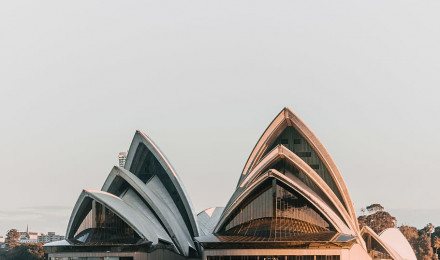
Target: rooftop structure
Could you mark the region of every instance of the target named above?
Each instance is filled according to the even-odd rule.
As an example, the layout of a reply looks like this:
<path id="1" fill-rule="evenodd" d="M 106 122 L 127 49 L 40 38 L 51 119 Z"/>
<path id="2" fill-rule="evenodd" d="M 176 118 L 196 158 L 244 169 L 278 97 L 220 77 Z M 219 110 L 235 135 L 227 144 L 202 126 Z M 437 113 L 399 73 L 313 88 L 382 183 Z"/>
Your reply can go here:
<path id="1" fill-rule="evenodd" d="M 37 242 L 40 243 L 46 243 L 58 241 L 64 240 L 65 237 L 62 235 L 58 235 L 54 233 L 56 232 L 48 232 L 48 235 L 42 234 L 37 237 Z"/>
<path id="2" fill-rule="evenodd" d="M 119 166 L 119 167 L 123 168 L 124 167 L 126 162 L 127 156 L 128 153 L 126 152 L 120 152 L 118 156 Z"/>
<path id="3" fill-rule="evenodd" d="M 42 235 L 44 233 L 38 232 L 33 232 L 29 231 L 29 226 L 27 226 L 26 231 L 20 232 L 20 238 L 19 242 L 20 244 L 29 243 L 37 243 L 38 241 L 38 236 Z"/>
<path id="4" fill-rule="evenodd" d="M 74 207 L 68 226 L 65 240 L 46 244 L 50 259 L 84 257 L 101 257 L 115 259 L 142 259 L 269 260 L 320 260 L 371 259 L 416 260 L 408 251 L 409 245 L 396 230 L 385 232 L 379 236 L 368 228 L 360 230 L 348 190 L 335 163 L 321 142 L 299 117 L 286 107 L 274 119 L 257 142 L 244 167 L 235 190 L 226 206 L 207 209 L 196 216 L 189 198 L 175 170 L 155 143 L 141 131 L 136 132 L 129 150 L 124 167 L 113 167 L 101 190 L 83 190 Z"/>

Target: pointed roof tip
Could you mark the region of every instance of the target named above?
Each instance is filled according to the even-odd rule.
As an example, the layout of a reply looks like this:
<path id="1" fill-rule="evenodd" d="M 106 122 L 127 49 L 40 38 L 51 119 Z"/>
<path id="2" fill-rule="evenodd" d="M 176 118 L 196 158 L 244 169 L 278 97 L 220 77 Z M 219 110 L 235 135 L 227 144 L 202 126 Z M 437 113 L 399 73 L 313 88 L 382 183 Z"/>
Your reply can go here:
<path id="1" fill-rule="evenodd" d="M 291 108 L 286 106 L 286 107 L 283 108 L 283 111 L 286 113 L 290 113 L 288 112 L 293 113 L 294 113 L 292 109 Z"/>
<path id="2" fill-rule="evenodd" d="M 149 136 L 139 129 L 137 129 L 135 134 L 135 138 L 137 136 L 141 136 L 142 138 L 147 140 L 148 142 L 152 142 L 154 145 L 154 143 L 150 138 Z"/>
<path id="3" fill-rule="evenodd" d="M 143 130 L 137 129 L 135 135 L 140 135 L 148 139 L 149 139 L 149 138 L 145 132 L 141 131 Z"/>
<path id="4" fill-rule="evenodd" d="M 101 190 L 87 189 L 83 189 L 83 192 L 90 193 L 98 192 Z"/>
<path id="5" fill-rule="evenodd" d="M 139 129 L 137 129 L 135 135 L 135 136 L 138 135 L 142 136 L 143 138 L 148 140 L 151 141 L 153 141 L 149 139 L 151 138 L 141 130 Z"/>
<path id="6" fill-rule="evenodd" d="M 288 118 L 289 117 L 289 113 L 290 114 L 296 115 L 295 114 L 292 109 L 286 106 L 281 110 L 282 111 L 278 114 L 283 114 L 284 118 Z"/>

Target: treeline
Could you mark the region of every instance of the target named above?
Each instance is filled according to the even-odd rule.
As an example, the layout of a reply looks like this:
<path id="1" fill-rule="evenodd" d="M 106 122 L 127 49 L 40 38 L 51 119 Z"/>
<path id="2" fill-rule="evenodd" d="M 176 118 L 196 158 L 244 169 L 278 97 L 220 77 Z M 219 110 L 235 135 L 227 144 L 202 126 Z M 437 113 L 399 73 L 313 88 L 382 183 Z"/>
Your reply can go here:
<path id="1" fill-rule="evenodd" d="M 399 229 L 408 240 L 414 251 L 418 260 L 438 260 L 438 256 L 437 252 L 440 247 L 440 226 L 436 227 L 430 223 L 420 230 L 415 227 L 404 225 L 400 226 Z M 397 227 L 397 221 L 395 217 L 391 216 L 391 214 L 385 211 L 383 207 L 379 204 L 373 204 L 363 209 L 362 208 L 363 215 L 358 217 L 358 221 L 361 229 L 364 225 L 369 227 L 378 234 L 388 228 L 393 228 Z M 367 215 L 364 214 L 368 211 Z"/>
<path id="2" fill-rule="evenodd" d="M 11 260 L 15 259 L 26 260 L 41 260 L 45 259 L 46 252 L 43 247 L 43 243 L 29 243 L 19 244 L 20 237 L 20 233 L 16 229 L 12 229 L 7 232 L 5 242 L 7 250 L 0 251 L 0 260 Z"/>

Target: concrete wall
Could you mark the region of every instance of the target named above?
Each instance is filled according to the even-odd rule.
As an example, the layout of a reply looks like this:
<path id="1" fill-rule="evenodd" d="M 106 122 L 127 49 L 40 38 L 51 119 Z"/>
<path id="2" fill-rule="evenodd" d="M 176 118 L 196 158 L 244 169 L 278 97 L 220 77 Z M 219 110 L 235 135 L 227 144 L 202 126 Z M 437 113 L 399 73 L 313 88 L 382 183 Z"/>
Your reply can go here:
<path id="1" fill-rule="evenodd" d="M 78 252 L 72 253 L 74 252 L 70 253 L 53 253 L 49 254 L 49 260 L 53 260 L 57 257 L 61 258 L 63 260 L 67 259 L 69 257 L 133 257 L 134 260 L 144 260 L 148 259 L 147 257 L 147 253 L 139 252 Z"/>
<path id="2" fill-rule="evenodd" d="M 158 250 L 154 251 L 150 253 L 140 252 L 94 252 L 60 253 L 53 253 L 49 254 L 49 260 L 53 260 L 57 257 L 64 258 L 67 260 L 67 257 L 133 257 L 134 260 L 190 260 L 168 250 Z"/>
<path id="3" fill-rule="evenodd" d="M 360 245 L 358 244 L 356 244 L 352 246 L 348 252 L 348 258 L 346 259 L 355 260 L 371 260 L 371 258 L 368 254 L 366 250 Z M 341 258 L 342 260 L 342 257 Z"/>
<path id="4" fill-rule="evenodd" d="M 271 255 L 342 255 L 342 249 L 226 249 L 224 250 L 205 250 L 204 252 L 203 259 L 206 260 L 208 256 L 213 256 L 232 255 L 236 256 L 245 255 L 249 256 L 256 255 L 260 256 Z M 341 256 L 341 260 L 350 259 L 348 258 L 342 258 Z"/>
<path id="5" fill-rule="evenodd" d="M 205 250 L 204 252 L 203 259 L 206 260 L 208 256 L 216 256 L 233 255 L 237 256 L 242 255 L 246 255 L 250 256 L 255 255 L 263 256 L 268 255 L 337 255 L 341 256 L 341 260 L 371 260 L 371 258 L 365 250 L 359 244 L 355 244 L 349 249 L 237 249 L 215 250 Z"/>

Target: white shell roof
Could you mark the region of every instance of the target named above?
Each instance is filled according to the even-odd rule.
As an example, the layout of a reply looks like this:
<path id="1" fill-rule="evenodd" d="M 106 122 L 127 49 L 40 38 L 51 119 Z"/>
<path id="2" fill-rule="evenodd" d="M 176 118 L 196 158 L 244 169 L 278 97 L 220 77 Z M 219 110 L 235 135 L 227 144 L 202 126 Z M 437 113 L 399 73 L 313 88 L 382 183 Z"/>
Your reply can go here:
<path id="1" fill-rule="evenodd" d="M 68 246 L 71 244 L 68 241 L 64 240 L 59 240 L 61 241 L 56 241 L 47 243 L 42 246 L 46 247 L 59 246 Z"/>
<path id="2" fill-rule="evenodd" d="M 130 170 L 130 168 L 135 159 L 136 151 L 139 145 L 143 144 L 154 156 L 160 163 L 170 179 L 181 200 L 186 212 L 181 212 L 180 215 L 185 214 L 188 218 L 190 222 L 188 228 L 196 237 L 198 234 L 198 230 L 192 203 L 191 202 L 182 182 L 177 174 L 175 170 L 164 154 L 154 142 L 145 134 L 139 130 L 137 130 L 133 139 L 127 156 L 127 160 L 125 166 L 125 170 Z"/>
<path id="3" fill-rule="evenodd" d="M 144 214 L 148 212 L 141 212 L 140 208 L 135 208 L 128 204 L 118 197 L 105 191 L 87 190 L 83 190 L 78 199 L 73 211 L 70 219 L 66 236 L 68 238 L 74 233 L 74 223 L 78 223 L 80 213 L 88 198 L 95 200 L 105 206 L 117 215 L 139 234 L 144 240 L 150 241 L 154 244 L 158 243 L 160 239 L 172 243 L 171 239 L 164 229 L 160 226 L 154 225 L 154 223 L 151 219 L 155 217 L 148 217 Z"/>
<path id="4" fill-rule="evenodd" d="M 109 175 L 101 191 L 83 191 L 74 209 L 68 228 L 68 234 L 82 206 L 91 199 L 98 201 L 109 208 L 136 230 L 143 238 L 156 244 L 161 240 L 173 243 L 177 251 L 188 257 L 190 249 L 197 250 L 192 237 L 207 236 L 218 230 L 228 216 L 260 181 L 265 178 L 271 177 L 283 182 L 301 194 L 329 219 L 339 232 L 356 236 L 363 248 L 366 248 L 361 237 L 352 201 L 341 175 L 329 153 L 319 140 L 302 120 L 289 109 L 285 107 L 275 118 L 260 138 L 250 155 L 241 175 L 237 188 L 226 207 L 215 207 L 204 210 L 195 216 L 192 204 L 177 173 L 163 153 L 155 143 L 141 131 L 137 131 L 131 144 L 128 154 L 125 169 L 116 166 Z M 328 180 L 321 176 L 296 154 L 287 148 L 281 145 L 270 151 L 272 143 L 287 127 L 294 127 L 317 155 L 324 166 L 330 172 Z M 147 180 L 140 180 L 135 170 L 129 171 L 145 159 L 136 156 L 139 147 L 141 151 L 145 147 L 156 158 L 165 173 L 155 174 Z M 409 260 L 416 260 L 415 256 L 406 240 L 399 231 L 385 230 L 379 238 L 389 244 L 390 250 L 394 250 Z M 268 169 L 277 158 L 283 158 L 302 172 L 305 180 L 296 177 L 279 174 L 275 169 Z M 121 179 L 130 186 L 122 193 L 117 193 L 115 187 L 120 187 Z M 335 187 L 329 186 L 328 182 L 334 183 Z"/>
<path id="5" fill-rule="evenodd" d="M 149 180 L 145 185 L 137 176 L 125 169 L 115 166 L 112 170 L 103 186 L 102 190 L 108 192 L 110 187 L 117 177 L 123 178 L 148 204 L 164 225 L 164 227 L 169 233 L 177 247 L 182 250 L 186 256 L 189 252 L 189 247 L 195 248 L 195 246 L 188 230 L 180 213 L 166 189 L 157 176 L 155 176 Z M 133 204 L 136 200 L 140 200 L 136 194 L 131 194 L 128 198 L 126 193 L 122 199 L 124 201 L 129 204 Z M 143 202 L 140 201 L 136 207 L 140 209 L 144 212 L 150 211 L 146 205 L 142 206 Z M 154 216 L 151 212 L 148 216 Z M 156 225 L 163 226 L 159 223 L 156 223 Z"/>
<path id="6" fill-rule="evenodd" d="M 340 173 L 335 163 L 328 152 L 318 138 L 311 130 L 293 111 L 288 108 L 284 108 L 273 120 L 261 136 L 251 153 L 242 172 L 237 188 L 239 194 L 240 189 L 248 185 L 258 173 L 260 167 L 265 165 L 265 161 L 269 159 L 269 154 L 276 151 L 269 151 L 270 145 L 276 138 L 280 136 L 287 127 L 293 127 L 310 146 L 319 158 L 326 169 L 335 187 L 331 188 L 325 179 L 324 179 L 314 170 L 307 166 L 306 163 L 293 152 L 289 153 L 294 158 L 298 159 L 297 162 L 302 162 L 312 175 L 317 175 L 320 177 L 315 179 L 326 185 L 321 185 L 322 192 L 330 197 L 333 197 L 332 201 L 338 209 L 337 210 L 351 229 L 359 236 L 360 232 L 353 204 L 350 197 L 348 190 Z M 231 201 L 229 201 L 225 209 L 229 209 Z"/>
<path id="7" fill-rule="evenodd" d="M 224 224 L 226 220 L 228 215 L 232 213 L 241 203 L 250 193 L 254 189 L 265 180 L 269 178 L 274 178 L 279 181 L 284 183 L 297 192 L 306 199 L 318 209 L 335 227 L 339 232 L 351 235 L 355 235 L 352 230 L 348 228 L 345 224 L 325 202 L 314 192 L 303 183 L 297 178 L 293 176 L 287 177 L 276 170 L 272 169 L 267 172 L 259 177 L 260 178 L 254 180 L 252 184 L 247 189 L 242 191 L 231 204 L 231 208 L 226 208 L 221 217 L 215 231 L 218 231 Z"/>
<path id="8" fill-rule="evenodd" d="M 145 240 L 151 241 L 154 246 L 160 241 L 173 244 L 175 250 L 185 256 L 189 256 L 192 250 L 197 252 L 198 248 L 194 245 L 193 236 L 198 236 L 198 228 L 191 202 L 176 172 L 158 146 L 145 134 L 138 130 L 135 134 L 128 153 L 125 168 L 114 167 L 107 178 L 101 191 L 83 190 L 73 210 L 68 227 L 66 238 L 72 238 L 74 233 L 87 206 L 91 199 L 97 201 L 110 209 L 129 225 Z M 138 154 L 138 148 L 143 151 L 148 150 L 154 157 L 162 168 L 156 172 L 151 172 L 152 176 L 147 180 L 142 180 L 135 174 L 129 171 L 132 164 L 140 166 L 151 161 Z"/>
<path id="9" fill-rule="evenodd" d="M 201 212 L 197 215 L 197 219 L 199 230 L 199 235 L 201 236 L 205 236 L 213 233 L 214 229 L 218 222 L 224 209 L 224 207 L 213 207 L 205 210 Z"/>
<path id="10" fill-rule="evenodd" d="M 389 228 L 385 230 L 379 235 L 380 239 L 390 246 L 392 248 L 401 256 L 406 260 L 415 260 L 417 259 L 413 250 L 411 246 L 408 241 L 400 231 L 398 228 Z"/>
<path id="11" fill-rule="evenodd" d="M 161 240 L 172 242 L 172 240 L 161 226 L 155 226 L 150 218 L 146 218 L 144 214 L 140 212 L 138 208 L 134 208 L 129 205 L 118 197 L 117 197 L 112 194 L 102 191 L 85 190 L 85 193 L 89 196 L 108 207 L 135 230 L 142 236 L 156 244 L 158 243 L 158 239 L 163 239 Z"/>
<path id="12" fill-rule="evenodd" d="M 338 231 L 344 233 L 356 236 L 356 239 L 363 249 L 366 249 L 365 243 L 361 238 L 360 231 L 353 204 L 350 197 L 348 190 L 340 173 L 335 163 L 326 149 L 309 127 L 294 113 L 288 108 L 284 108 L 269 125 L 260 138 L 251 153 L 244 167 L 238 183 L 236 190 L 228 202 L 222 215 L 213 232 L 219 232 L 228 217 L 238 205 L 237 200 L 242 196 L 246 196 L 246 192 L 256 181 L 260 176 L 270 169 L 275 162 L 280 158 L 284 160 L 289 164 L 300 170 L 305 177 L 299 181 L 294 178 L 288 178 L 294 183 L 289 183 L 298 188 L 302 182 L 313 191 L 307 198 L 313 204 L 325 215 L 332 221 Z M 275 140 L 280 137 L 288 127 L 293 127 L 298 135 L 307 142 L 308 148 L 314 152 L 322 165 L 327 171 L 326 175 L 321 175 L 292 150 L 280 144 L 273 148 Z M 335 213 L 334 216 L 329 216 L 329 212 Z"/>

